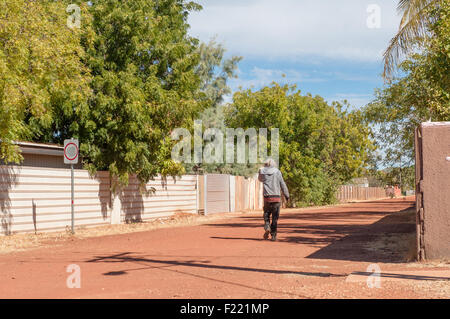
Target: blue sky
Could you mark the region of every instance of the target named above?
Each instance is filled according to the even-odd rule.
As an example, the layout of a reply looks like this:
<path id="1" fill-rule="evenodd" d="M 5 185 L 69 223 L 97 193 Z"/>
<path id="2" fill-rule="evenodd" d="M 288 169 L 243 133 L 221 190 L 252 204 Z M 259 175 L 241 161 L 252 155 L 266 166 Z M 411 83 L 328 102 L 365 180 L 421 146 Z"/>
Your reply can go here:
<path id="1" fill-rule="evenodd" d="M 396 1 L 389 0 L 231 0 L 196 0 L 203 6 L 203 10 L 191 14 L 189 21 L 191 27 L 190 34 L 206 42 L 215 36 L 227 49 L 226 56 L 237 55 L 245 57 L 239 64 L 239 78 L 231 81 L 230 85 L 234 91 L 240 87 L 257 89 L 274 81 L 282 83 L 296 84 L 303 94 L 321 95 L 328 101 L 347 99 L 355 107 L 361 107 L 373 98 L 374 89 L 382 86 L 382 53 L 397 30 L 400 19 L 396 11 Z M 370 24 L 380 22 L 376 27 L 368 27 L 368 19 Z M 379 14 L 371 5 L 376 5 L 379 10 Z"/>

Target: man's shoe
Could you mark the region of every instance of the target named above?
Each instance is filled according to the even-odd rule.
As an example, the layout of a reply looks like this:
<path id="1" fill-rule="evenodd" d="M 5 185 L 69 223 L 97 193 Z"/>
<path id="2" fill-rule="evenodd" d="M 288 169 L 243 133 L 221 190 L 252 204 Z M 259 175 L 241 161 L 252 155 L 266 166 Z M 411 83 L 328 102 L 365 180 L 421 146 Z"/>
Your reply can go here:
<path id="1" fill-rule="evenodd" d="M 266 241 L 269 237 L 270 229 L 270 224 L 265 224 L 264 228 L 265 230 L 265 232 L 263 236 L 265 240 L 266 238 Z"/>
<path id="2" fill-rule="evenodd" d="M 272 234 L 271 241 L 276 241 L 277 240 L 276 237 L 277 235 L 276 234 Z"/>

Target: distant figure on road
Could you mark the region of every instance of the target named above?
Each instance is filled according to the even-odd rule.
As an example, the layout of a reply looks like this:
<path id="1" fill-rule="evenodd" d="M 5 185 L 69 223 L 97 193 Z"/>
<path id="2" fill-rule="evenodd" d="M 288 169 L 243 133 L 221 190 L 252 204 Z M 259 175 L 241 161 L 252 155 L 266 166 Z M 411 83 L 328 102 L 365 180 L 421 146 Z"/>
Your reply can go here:
<path id="1" fill-rule="evenodd" d="M 277 223 L 278 221 L 281 203 L 281 190 L 288 201 L 289 195 L 288 189 L 284 181 L 281 173 L 275 166 L 275 162 L 273 159 L 269 159 L 265 162 L 264 167 L 260 168 L 258 178 L 263 184 L 264 208 L 264 221 L 265 223 L 264 228 L 265 232 L 263 238 L 267 240 L 270 232 L 271 236 L 271 240 L 276 242 L 277 230 Z M 272 222 L 270 225 L 270 216 L 272 216 Z"/>

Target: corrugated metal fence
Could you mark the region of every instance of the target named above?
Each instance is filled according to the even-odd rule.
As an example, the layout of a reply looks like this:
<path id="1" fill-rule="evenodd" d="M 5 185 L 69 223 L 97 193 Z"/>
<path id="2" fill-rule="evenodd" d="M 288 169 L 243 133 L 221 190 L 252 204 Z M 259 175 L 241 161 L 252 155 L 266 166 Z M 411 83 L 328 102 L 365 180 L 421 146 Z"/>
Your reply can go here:
<path id="1" fill-rule="evenodd" d="M 197 191 L 196 187 L 197 179 L 195 175 L 186 175 L 178 179 L 169 178 L 165 179 L 159 176 L 145 185 L 145 189 L 140 189 L 139 182 L 136 178 L 132 179 L 127 187 L 120 191 L 119 196 L 115 197 L 115 201 L 120 207 L 120 221 L 130 222 L 137 221 L 145 221 L 160 217 L 166 217 L 176 213 L 197 213 Z"/>
<path id="2" fill-rule="evenodd" d="M 75 169 L 75 226 L 94 226 L 144 221 L 162 217 L 168 217 L 177 213 L 205 214 L 251 210 L 261 210 L 263 206 L 262 184 L 255 179 L 220 174 L 194 175 L 186 175 L 176 179 L 157 177 L 142 187 L 136 178 L 131 178 L 128 186 L 113 194 L 111 190 L 111 182 L 108 172 L 99 172 L 92 178 L 86 170 Z M 71 190 L 70 169 L 58 168 L 43 168 L 19 166 L 0 166 L 0 233 L 6 234 L 22 232 L 33 232 L 63 230 L 71 226 Z M 376 199 L 388 197 L 384 188 L 366 187 L 342 186 L 338 194 L 339 201 L 364 200 Z"/>
<path id="3" fill-rule="evenodd" d="M 0 209 L 1 229 L 3 233 L 60 230 L 71 224 L 71 188 L 70 169 L 46 169 L 26 167 L 0 166 Z M 74 177 L 76 190 L 75 199 L 77 206 L 77 224 L 82 225 L 104 225 L 110 223 L 110 215 L 108 211 L 108 206 L 110 202 L 109 191 L 109 175 L 102 171 L 94 178 L 90 178 L 87 171 L 75 170 Z"/>
<path id="4" fill-rule="evenodd" d="M 174 179 L 170 177 L 166 179 L 159 176 L 142 187 L 136 178 L 131 178 L 128 186 L 113 194 L 111 190 L 111 182 L 108 172 L 99 172 L 92 178 L 86 170 L 76 169 L 74 173 L 75 200 L 75 226 L 97 226 L 150 220 L 155 218 L 168 217 L 177 213 L 198 213 L 231 212 L 245 210 L 262 209 L 262 193 L 260 183 L 252 179 L 227 175 L 187 175 Z M 71 188 L 70 169 L 15 166 L 0 166 L 0 234 L 28 232 L 55 231 L 67 229 L 71 224 Z"/>
<path id="5" fill-rule="evenodd" d="M 245 178 L 241 176 L 235 176 L 224 174 L 207 174 L 198 176 L 198 181 L 199 189 L 198 193 L 199 203 L 199 212 L 203 214 L 244 211 L 247 210 L 260 210 L 263 208 L 262 185 L 256 179 L 250 178 Z M 208 185 L 205 189 L 203 185 Z"/>
<path id="6" fill-rule="evenodd" d="M 75 226 L 95 226 L 148 220 L 159 217 L 165 217 L 179 212 L 188 213 L 197 213 L 197 177 L 187 175 L 175 180 L 171 178 L 163 179 L 160 175 L 140 189 L 137 179 L 131 177 L 129 185 L 116 194 L 111 193 L 109 172 L 98 172 L 95 177 L 90 177 L 87 171 L 76 169 L 74 173 L 75 201 Z M 71 224 L 71 188 L 70 169 L 46 168 L 38 168 L 18 166 L 0 166 L 0 233 L 6 234 L 24 232 L 54 231 L 67 229 Z"/>

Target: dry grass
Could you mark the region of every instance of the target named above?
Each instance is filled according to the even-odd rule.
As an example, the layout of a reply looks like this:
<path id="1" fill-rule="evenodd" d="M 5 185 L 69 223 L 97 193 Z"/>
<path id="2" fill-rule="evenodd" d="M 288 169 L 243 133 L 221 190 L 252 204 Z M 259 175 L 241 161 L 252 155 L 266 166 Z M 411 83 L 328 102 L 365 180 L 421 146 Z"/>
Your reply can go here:
<path id="1" fill-rule="evenodd" d="M 365 250 L 371 251 L 382 252 L 387 254 L 394 253 L 401 256 L 401 259 L 405 262 L 412 262 L 416 260 L 416 246 L 415 248 L 416 237 L 415 233 L 410 233 L 406 234 L 402 233 L 396 233 L 392 234 L 388 233 L 384 233 L 381 237 L 371 243 L 364 246 Z"/>
<path id="2" fill-rule="evenodd" d="M 450 260 L 443 259 L 437 260 L 417 261 L 416 232 L 414 231 L 407 233 L 383 233 L 375 240 L 363 246 L 365 250 L 372 251 L 383 252 L 387 254 L 394 253 L 399 256 L 402 261 L 404 262 L 406 267 L 416 268 L 450 268 Z M 397 213 L 396 214 L 396 218 L 389 221 L 395 223 L 405 223 L 415 225 L 416 221 L 416 212 L 414 207 L 406 211 Z"/>
<path id="3" fill-rule="evenodd" d="M 408 286 L 418 293 L 424 294 L 430 298 L 443 298 L 448 299 L 450 295 L 450 280 L 430 281 L 411 281 L 407 280 L 400 283 Z"/>
<path id="4" fill-rule="evenodd" d="M 387 254 L 394 254 L 401 257 L 399 258 L 405 262 L 412 262 L 416 260 L 416 235 L 415 231 L 407 233 L 402 232 L 396 233 L 397 232 L 389 233 L 381 233 L 376 240 L 374 240 L 364 245 L 364 250 L 380 252 Z M 404 223 L 412 225 L 415 225 L 415 208 L 412 208 L 406 211 L 397 213 L 389 216 L 396 217 L 385 222 L 392 223 Z"/>
<path id="5" fill-rule="evenodd" d="M 182 213 L 177 213 L 167 218 L 160 218 L 149 221 L 135 223 L 101 226 L 88 228 L 81 226 L 75 228 L 75 234 L 71 234 L 69 227 L 66 231 L 58 232 L 52 232 L 17 234 L 6 236 L 0 236 L 0 254 L 8 253 L 42 247 L 59 245 L 71 240 L 95 237 L 147 231 L 163 228 L 189 226 L 202 224 L 216 220 L 238 216 L 245 213 L 237 213 L 217 214 L 205 216 Z"/>
<path id="6" fill-rule="evenodd" d="M 416 262 L 411 263 L 407 264 L 407 267 L 418 268 L 449 268 L 450 270 L 450 260 L 444 259 L 440 260 L 431 260 Z"/>

